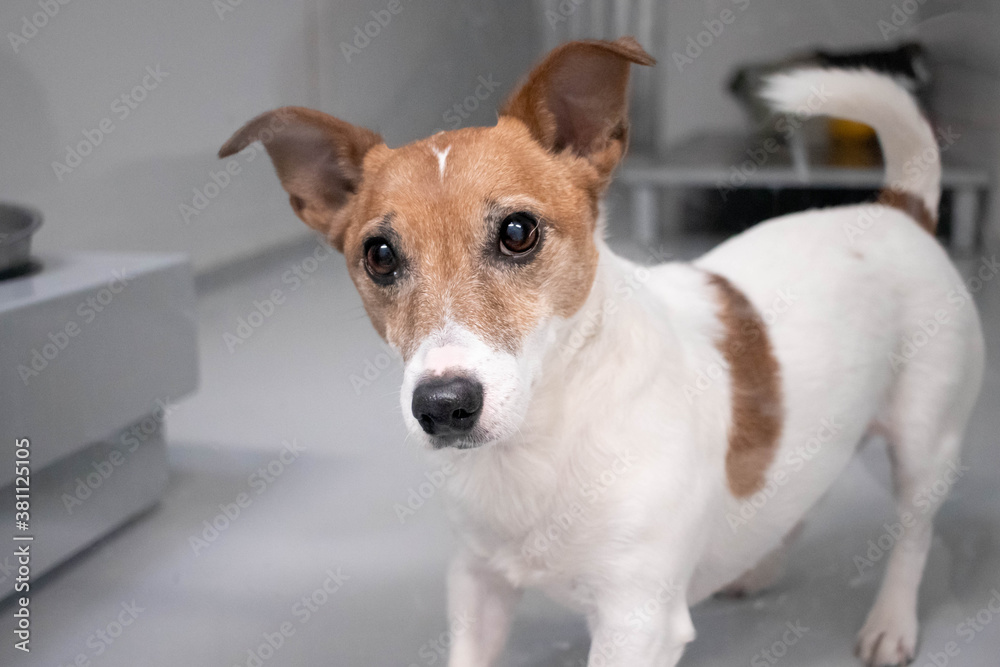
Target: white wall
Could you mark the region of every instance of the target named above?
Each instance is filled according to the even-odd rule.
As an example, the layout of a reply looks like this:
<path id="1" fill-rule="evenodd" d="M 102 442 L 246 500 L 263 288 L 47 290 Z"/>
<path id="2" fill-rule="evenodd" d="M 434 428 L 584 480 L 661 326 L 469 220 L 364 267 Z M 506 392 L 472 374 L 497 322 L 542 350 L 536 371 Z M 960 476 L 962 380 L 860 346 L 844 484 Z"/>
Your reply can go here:
<path id="1" fill-rule="evenodd" d="M 742 127 L 743 114 L 724 86 L 737 63 L 774 59 L 816 45 L 839 48 L 886 43 L 878 21 L 891 20 L 897 0 L 632 0 L 399 0 L 399 9 L 348 62 L 341 48 L 378 15 L 385 19 L 390 0 L 182 0 L 160 3 L 70 0 L 57 11 L 16 53 L 8 34 L 20 32 L 23 19 L 42 11 L 38 0 L 4 0 L 0 12 L 0 197 L 41 207 L 47 220 L 36 241 L 39 249 L 187 250 L 201 270 L 297 237 L 304 228 L 292 214 L 267 161 L 239 159 L 242 171 L 187 225 L 178 207 L 191 204 L 195 188 L 212 190 L 210 173 L 221 168 L 214 151 L 241 123 L 261 111 L 287 104 L 311 105 L 380 131 L 393 146 L 450 125 L 452 105 L 468 103 L 480 76 L 500 83 L 462 124 L 492 123 L 496 106 L 543 49 L 575 36 L 617 36 L 624 21 L 615 18 L 618 5 L 631 8 L 627 31 L 638 34 L 661 61 L 655 71 L 638 73 L 639 93 L 659 102 L 636 105 L 635 138 L 666 146 L 699 131 Z M 927 0 L 905 28 L 926 39 L 940 57 L 942 101 L 951 117 L 972 113 L 968 144 L 995 164 L 1000 155 L 995 128 L 1000 57 L 996 52 L 998 20 L 995 0 Z M 116 129 L 61 182 L 50 163 L 65 160 L 66 144 L 77 144 L 106 117 Z M 141 82 L 149 65 L 170 75 L 124 120 L 111 108 L 115 100 Z M 673 57 L 726 9 L 735 19 L 681 72 Z M 946 101 L 971 96 L 973 112 Z M 226 2 L 239 4 L 220 18 L 214 7 Z M 980 131 L 994 144 L 978 148 Z M 646 93 L 643 85 L 653 85 L 658 94 Z"/>
<path id="2" fill-rule="evenodd" d="M 660 62 L 659 110 L 655 127 L 655 140 L 662 149 L 699 132 L 737 129 L 745 125 L 743 112 L 726 89 L 728 78 L 739 64 L 775 60 L 799 51 L 822 47 L 834 50 L 889 47 L 908 39 L 919 40 L 927 49 L 934 82 L 931 99 L 936 122 L 953 126 L 962 134 L 948 158 L 992 169 L 996 183 L 993 190 L 1000 192 L 1000 69 L 1000 4 L 993 0 L 799 0 L 791 3 L 786 0 L 673 0 L 660 6 L 658 21 L 662 33 L 656 49 Z M 687 58 L 688 38 L 697 39 L 707 20 L 718 32 L 691 62 L 676 62 L 674 53 Z M 994 201 L 987 216 L 989 234 L 1000 241 L 1000 203 Z M 719 30 L 717 20 L 725 9 L 732 13 L 732 22 Z"/>
<path id="3" fill-rule="evenodd" d="M 477 75 L 491 75 L 502 84 L 466 122 L 490 122 L 496 104 L 535 54 L 535 25 L 511 32 L 504 27 L 517 24 L 516 13 L 525 2 L 493 0 L 430 2 L 400 0 L 399 10 L 349 63 L 338 45 L 354 39 L 354 28 L 373 20 L 371 10 L 384 19 L 390 0 L 174 0 L 158 3 L 105 0 L 101 2 L 42 0 L 59 11 L 15 49 L 8 33 L 20 34 L 24 19 L 43 11 L 38 0 L 5 0 L 0 6 L 0 191 L 0 197 L 40 207 L 47 220 L 35 243 L 41 249 L 184 250 L 201 270 L 295 238 L 306 229 L 292 214 L 268 162 L 238 157 L 242 171 L 186 224 L 179 206 L 192 204 L 195 188 L 214 192 L 210 173 L 221 168 L 214 152 L 238 126 L 261 111 L 288 104 L 318 107 L 383 132 L 390 142 L 401 143 L 444 125 L 441 115 L 449 106 L 475 91 Z M 72 172 L 56 176 L 51 162 L 65 160 L 67 146 L 81 141 L 106 118 L 115 127 Z M 168 74 L 127 117 L 116 99 L 142 83 L 148 65 Z M 224 2 L 233 10 L 218 13 Z"/>
<path id="4" fill-rule="evenodd" d="M 625 32 L 636 34 L 660 62 L 651 72 L 637 71 L 633 111 L 633 136 L 637 143 L 665 149 L 695 134 L 717 131 L 736 131 L 747 127 L 744 113 L 726 87 L 735 68 L 749 63 L 774 61 L 798 52 L 822 48 L 838 51 L 860 48 L 892 47 L 902 41 L 916 39 L 926 45 L 935 83 L 931 96 L 936 122 L 956 128 L 962 136 L 948 158 L 989 168 L 994 173 L 994 191 L 1000 192 L 1000 19 L 1000 4 L 995 0 L 695 0 L 535 0 L 540 14 L 548 10 L 553 20 L 543 20 L 543 35 L 549 45 L 568 39 L 584 37 L 615 37 Z M 1000 201 L 993 200 L 987 216 L 989 236 L 1000 243 Z"/>
<path id="5" fill-rule="evenodd" d="M 993 192 L 1000 193 L 1000 64 L 1000 5 L 994 0 L 940 0 L 925 4 L 921 20 L 912 27 L 912 33 L 928 46 L 935 80 L 932 102 L 940 124 L 951 127 L 959 136 L 951 158 L 991 169 L 993 174 Z M 1000 196 L 994 197 L 987 211 L 987 239 L 995 244 L 1000 242 Z"/>
<path id="6" fill-rule="evenodd" d="M 700 132 L 738 129 L 745 126 L 744 114 L 726 86 L 735 68 L 749 63 L 773 61 L 804 50 L 820 47 L 836 50 L 892 44 L 893 37 L 904 34 L 907 26 L 885 37 L 882 21 L 891 26 L 894 8 L 903 0 L 667 0 L 536 0 L 547 46 L 572 38 L 595 37 L 613 38 L 625 33 L 634 34 L 659 61 L 655 69 L 635 68 L 636 94 L 633 103 L 633 137 L 640 143 L 655 144 L 661 149 Z M 920 11 L 929 0 L 906 0 Z M 917 15 L 906 22 L 918 24 Z"/>

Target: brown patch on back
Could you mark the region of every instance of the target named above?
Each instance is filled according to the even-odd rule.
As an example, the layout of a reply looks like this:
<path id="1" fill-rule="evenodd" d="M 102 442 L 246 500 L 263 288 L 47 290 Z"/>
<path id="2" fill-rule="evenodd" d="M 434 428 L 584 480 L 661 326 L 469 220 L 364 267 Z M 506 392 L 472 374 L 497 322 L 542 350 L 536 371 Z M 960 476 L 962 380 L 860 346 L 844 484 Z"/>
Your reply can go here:
<path id="1" fill-rule="evenodd" d="M 718 342 L 718 346 L 729 366 L 731 379 L 732 421 L 729 432 L 729 447 L 726 459 L 726 468 L 729 487 L 736 497 L 743 497 L 753 494 L 764 485 L 766 472 L 774 458 L 782 426 L 783 408 L 780 383 L 780 370 L 769 340 L 765 324 L 755 308 L 740 291 L 725 278 L 717 274 L 709 273 L 709 281 L 718 291 L 721 305 L 719 317 L 725 329 L 724 337 Z"/>
<path id="2" fill-rule="evenodd" d="M 921 228 L 933 235 L 936 229 L 937 223 L 936 216 L 931 212 L 920 198 L 908 192 L 891 188 L 884 188 L 878 196 L 877 203 L 900 210 L 913 218 Z"/>

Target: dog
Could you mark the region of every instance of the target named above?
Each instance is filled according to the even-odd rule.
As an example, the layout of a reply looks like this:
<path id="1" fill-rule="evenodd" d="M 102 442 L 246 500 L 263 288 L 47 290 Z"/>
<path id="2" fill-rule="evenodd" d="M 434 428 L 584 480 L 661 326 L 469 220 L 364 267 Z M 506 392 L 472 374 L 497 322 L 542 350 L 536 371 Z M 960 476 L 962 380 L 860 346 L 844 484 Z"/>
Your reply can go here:
<path id="1" fill-rule="evenodd" d="M 934 507 L 914 508 L 916 494 L 944 478 L 955 459 L 982 380 L 984 345 L 976 308 L 955 289 L 962 279 L 933 235 L 940 192 L 940 162 L 933 132 L 910 96 L 889 79 L 868 71 L 802 70 L 772 77 L 764 94 L 779 112 L 842 117 L 871 125 L 879 135 L 889 184 L 876 203 L 812 210 L 769 220 L 729 240 L 694 262 L 642 267 L 614 255 L 605 244 L 601 199 L 628 142 L 627 92 L 630 66 L 655 64 L 634 38 L 576 42 L 555 48 L 532 70 L 501 109 L 495 126 L 454 129 L 391 150 L 376 133 L 313 110 L 288 106 L 254 118 L 218 152 L 224 158 L 259 140 L 265 145 L 296 215 L 341 251 L 373 326 L 405 361 L 401 400 L 408 430 L 440 463 L 452 465 L 445 506 L 462 544 L 447 574 L 452 667 L 488 667 L 502 652 L 519 592 L 532 586 L 585 615 L 592 635 L 589 666 L 674 666 L 695 634 L 688 607 L 727 587 L 757 588 L 773 579 L 786 542 L 804 515 L 831 486 L 867 433 L 884 434 L 891 454 L 898 511 L 910 519 L 888 562 L 884 582 L 856 644 L 866 665 L 899 665 L 914 659 L 917 641 L 917 593 L 931 539 Z M 740 520 L 740 507 L 780 474 L 781 488 L 748 520 Z M 795 454 L 825 424 L 824 440 L 806 463 Z M 795 295 L 770 312 L 782 290 Z"/>

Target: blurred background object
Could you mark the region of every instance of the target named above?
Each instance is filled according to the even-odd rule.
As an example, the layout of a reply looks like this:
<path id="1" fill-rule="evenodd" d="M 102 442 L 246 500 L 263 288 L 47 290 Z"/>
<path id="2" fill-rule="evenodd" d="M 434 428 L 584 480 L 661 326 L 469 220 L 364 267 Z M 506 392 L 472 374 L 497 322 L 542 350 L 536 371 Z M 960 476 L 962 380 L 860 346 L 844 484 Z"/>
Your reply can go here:
<path id="1" fill-rule="evenodd" d="M 786 57 L 774 62 L 740 66 L 729 81 L 729 89 L 743 105 L 754 125 L 762 132 L 773 132 L 772 114 L 760 95 L 762 85 L 768 76 L 784 71 L 807 67 L 864 68 L 880 72 L 891 76 L 920 100 L 931 81 L 923 48 L 918 43 L 907 43 L 895 47 L 834 53 L 822 50 Z M 874 139 L 874 133 L 861 131 L 860 134 Z M 833 120 L 842 124 L 848 121 Z M 854 136 L 860 133 L 855 129 Z"/>
<path id="2" fill-rule="evenodd" d="M 42 219 L 41 213 L 33 209 L 0 202 L 0 280 L 21 275 L 31 270 L 31 257 L 30 253 L 32 237 L 41 225 Z"/>

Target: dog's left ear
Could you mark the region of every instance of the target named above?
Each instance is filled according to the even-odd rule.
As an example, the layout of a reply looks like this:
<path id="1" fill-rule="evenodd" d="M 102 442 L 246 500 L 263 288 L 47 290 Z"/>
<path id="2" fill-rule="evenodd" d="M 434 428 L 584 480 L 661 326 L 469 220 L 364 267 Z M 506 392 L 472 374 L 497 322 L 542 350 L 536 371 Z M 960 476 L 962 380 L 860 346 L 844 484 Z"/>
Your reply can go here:
<path id="1" fill-rule="evenodd" d="M 590 161 L 603 178 L 607 178 L 625 153 L 628 136 L 627 97 L 630 65 L 634 63 L 650 66 L 656 62 L 633 37 L 627 36 L 614 41 L 574 41 L 556 48 L 528 75 L 527 79 L 505 104 L 500 114 L 519 119 L 527 126 L 534 138 L 550 151 L 557 152 L 568 149 Z"/>

